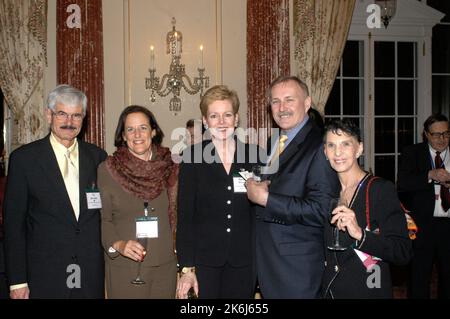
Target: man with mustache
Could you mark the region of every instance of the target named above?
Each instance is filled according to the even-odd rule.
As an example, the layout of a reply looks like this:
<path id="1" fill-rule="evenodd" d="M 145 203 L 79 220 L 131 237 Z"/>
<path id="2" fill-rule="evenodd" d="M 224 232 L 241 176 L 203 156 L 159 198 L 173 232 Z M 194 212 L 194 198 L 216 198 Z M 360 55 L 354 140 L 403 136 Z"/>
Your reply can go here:
<path id="1" fill-rule="evenodd" d="M 23 146 L 13 152 L 10 158 L 4 206 L 4 233 L 7 276 L 10 284 L 10 297 L 14 299 L 43 298 L 104 298 L 104 264 L 100 233 L 99 193 L 95 190 L 97 166 L 106 158 L 106 152 L 96 146 L 77 139 L 86 113 L 87 99 L 84 93 L 68 85 L 59 85 L 49 94 L 46 115 L 50 128 L 50 134 L 42 139 Z"/>
<path id="2" fill-rule="evenodd" d="M 322 143 L 322 132 L 307 114 L 312 102 L 307 85 L 295 76 L 282 76 L 273 81 L 269 88 L 269 102 L 273 118 L 281 130 L 279 141 L 267 148 L 271 151 L 268 168 L 262 182 L 257 182 L 252 179 L 247 180 L 247 193 L 250 200 L 258 205 L 256 209 L 256 264 L 260 289 L 264 298 L 318 298 L 324 267 L 323 236 L 323 226 L 330 212 L 329 207 L 331 198 L 338 197 L 340 187 L 336 174 L 325 160 Z"/>

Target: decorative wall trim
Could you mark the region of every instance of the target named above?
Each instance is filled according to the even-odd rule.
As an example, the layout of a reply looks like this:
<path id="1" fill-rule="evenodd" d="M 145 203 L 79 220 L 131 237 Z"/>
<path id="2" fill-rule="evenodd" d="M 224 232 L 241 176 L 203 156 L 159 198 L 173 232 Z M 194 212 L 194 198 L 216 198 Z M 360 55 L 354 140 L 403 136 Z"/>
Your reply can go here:
<path id="1" fill-rule="evenodd" d="M 102 9 L 102 0 L 57 0 L 57 80 L 59 84 L 66 83 L 84 91 L 88 99 L 88 110 L 83 129 L 85 140 L 104 148 L 105 141 L 104 134 L 104 88 L 103 53 L 103 32 Z M 77 21 L 77 10 L 79 10 L 79 17 L 82 21 Z"/>
<path id="2" fill-rule="evenodd" d="M 266 142 L 269 132 L 272 127 L 272 119 L 269 113 L 268 102 L 266 96 L 267 89 L 271 82 L 277 77 L 281 75 L 288 75 L 290 71 L 290 50 L 289 27 L 289 0 L 247 0 L 247 75 L 248 109 L 247 113 L 248 117 L 248 127 L 256 129 L 258 136 L 250 135 L 249 143 L 257 143 L 265 147 Z"/>

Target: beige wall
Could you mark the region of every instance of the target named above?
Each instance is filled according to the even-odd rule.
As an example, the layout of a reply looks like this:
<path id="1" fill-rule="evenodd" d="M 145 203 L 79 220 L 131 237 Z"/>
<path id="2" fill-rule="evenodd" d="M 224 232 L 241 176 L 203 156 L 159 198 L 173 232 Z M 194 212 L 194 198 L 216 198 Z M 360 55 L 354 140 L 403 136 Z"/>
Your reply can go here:
<path id="1" fill-rule="evenodd" d="M 150 92 L 145 87 L 145 77 L 148 77 L 148 70 L 150 62 L 150 45 L 155 46 L 155 64 L 158 76 L 169 71 L 170 56 L 165 53 L 165 39 L 167 32 L 171 30 L 171 17 L 175 17 L 177 21 L 176 29 L 183 33 L 183 46 L 182 61 L 186 66 L 186 73 L 192 77 L 196 75 L 200 60 L 199 44 L 204 45 L 204 63 L 207 74 L 210 78 L 210 85 L 224 83 L 237 91 L 241 99 L 242 106 L 240 111 L 242 125 L 246 125 L 246 2 L 239 0 L 177 0 L 103 0 L 104 37 L 106 126 L 106 148 L 110 154 L 113 150 L 113 136 L 119 115 L 124 106 L 132 104 L 144 105 L 154 112 L 166 136 L 164 144 L 170 147 L 176 144 L 180 138 L 171 140 L 171 132 L 178 127 L 183 127 L 189 118 L 200 118 L 199 95 L 192 96 L 183 91 L 181 96 L 182 102 L 182 112 L 175 116 L 169 110 L 170 95 L 164 98 L 158 96 L 155 104 L 149 101 Z"/>
<path id="2" fill-rule="evenodd" d="M 168 72 L 170 58 L 165 52 L 165 36 L 171 28 L 171 17 L 175 17 L 177 21 L 176 28 L 183 33 L 183 46 L 182 61 L 186 66 L 186 73 L 193 78 L 197 73 L 197 68 L 200 63 L 200 44 L 204 45 L 204 64 L 207 74 L 210 78 L 210 86 L 217 84 L 225 84 L 236 90 L 241 100 L 240 114 L 241 118 L 241 126 L 246 127 L 247 100 L 246 79 L 246 1 L 240 0 L 103 0 L 104 69 L 106 149 L 108 153 L 114 152 L 113 140 L 118 118 L 124 107 L 131 104 L 138 104 L 146 106 L 154 112 L 166 136 L 164 144 L 170 148 L 180 140 L 171 140 L 172 130 L 178 127 L 184 127 L 186 121 L 191 118 L 200 118 L 199 103 L 199 95 L 192 96 L 182 91 L 182 112 L 175 116 L 169 110 L 170 95 L 165 98 L 157 97 L 155 104 L 149 101 L 150 92 L 145 89 L 145 79 L 148 75 L 150 60 L 149 45 L 155 46 L 155 64 L 158 75 Z M 56 86 L 56 0 L 49 0 L 48 27 L 48 67 L 46 71 L 46 94 Z"/>

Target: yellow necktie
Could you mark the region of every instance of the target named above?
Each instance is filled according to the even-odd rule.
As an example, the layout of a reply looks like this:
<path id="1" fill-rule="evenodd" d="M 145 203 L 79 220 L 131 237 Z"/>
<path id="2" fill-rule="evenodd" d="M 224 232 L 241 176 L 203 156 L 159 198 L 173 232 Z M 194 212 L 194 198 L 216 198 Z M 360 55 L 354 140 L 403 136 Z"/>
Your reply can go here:
<path id="1" fill-rule="evenodd" d="M 277 149 L 275 153 L 272 157 L 270 161 L 270 165 L 275 162 L 283 151 L 284 151 L 285 143 L 288 138 L 288 136 L 283 134 L 284 135 L 280 135 L 279 138 Z"/>
<path id="2" fill-rule="evenodd" d="M 75 151 L 76 148 L 74 148 L 70 151 L 68 149 L 64 155 L 64 159 L 63 176 L 67 191 L 77 220 L 79 216 L 79 176 L 78 171 L 71 157 L 71 153 Z"/>
<path id="3" fill-rule="evenodd" d="M 279 157 L 283 151 L 284 151 L 285 143 L 288 138 L 288 136 L 286 135 L 280 135 L 279 140 L 278 148 L 277 153 Z"/>

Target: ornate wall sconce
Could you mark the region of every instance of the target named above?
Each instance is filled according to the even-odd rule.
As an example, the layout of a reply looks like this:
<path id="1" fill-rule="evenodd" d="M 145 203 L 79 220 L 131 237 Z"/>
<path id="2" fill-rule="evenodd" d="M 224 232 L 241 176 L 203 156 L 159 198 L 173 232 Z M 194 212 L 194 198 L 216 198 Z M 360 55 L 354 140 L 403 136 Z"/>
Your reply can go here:
<path id="1" fill-rule="evenodd" d="M 174 94 L 170 101 L 169 109 L 175 115 L 181 111 L 181 101 L 180 97 L 181 89 L 184 89 L 189 95 L 194 95 L 200 92 L 200 98 L 202 97 L 205 89 L 209 87 L 209 77 L 205 76 L 205 69 L 203 63 L 203 45 L 200 46 L 201 56 L 201 65 L 198 69 L 198 76 L 192 79 L 185 73 L 185 65 L 181 63 L 182 45 L 183 34 L 175 28 L 176 20 L 172 18 L 173 29 L 167 33 L 166 42 L 166 54 L 171 54 L 171 63 L 169 67 L 169 73 L 163 74 L 161 78 L 156 75 L 154 47 L 150 46 L 150 67 L 149 69 L 150 77 L 145 79 L 145 83 L 146 89 L 151 90 L 151 94 L 150 98 L 151 102 L 156 102 L 156 94 L 162 97 L 172 94 Z"/>

